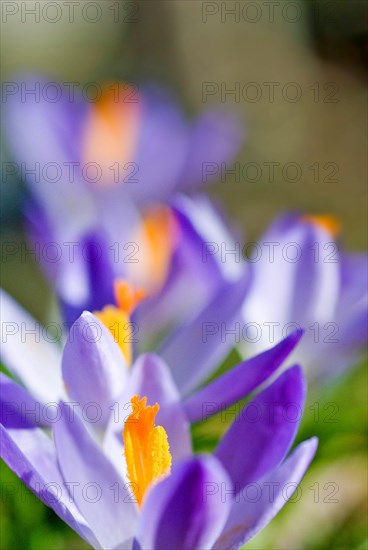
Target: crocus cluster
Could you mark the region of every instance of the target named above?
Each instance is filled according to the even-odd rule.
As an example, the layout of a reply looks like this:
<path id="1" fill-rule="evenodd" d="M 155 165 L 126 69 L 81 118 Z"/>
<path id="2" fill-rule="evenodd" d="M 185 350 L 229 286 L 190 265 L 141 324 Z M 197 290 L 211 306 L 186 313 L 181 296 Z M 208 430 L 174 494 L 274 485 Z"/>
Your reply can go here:
<path id="1" fill-rule="evenodd" d="M 338 225 L 332 217 L 298 213 L 285 215 L 275 222 L 257 245 L 254 258 L 242 259 L 236 253 L 240 238 L 220 211 L 198 188 L 212 179 L 214 165 L 232 160 L 245 136 L 236 118 L 219 110 L 209 110 L 190 123 L 169 94 L 156 86 L 137 87 L 119 82 L 106 84 L 94 102 L 64 89 L 54 102 L 43 94 L 24 96 L 24 83 L 36 90 L 47 87 L 46 79 L 32 76 L 13 84 L 4 108 L 4 131 L 17 175 L 25 181 L 29 194 L 25 207 L 27 233 L 34 250 L 42 251 L 39 262 L 58 298 L 63 328 L 58 338 L 50 338 L 47 331 L 5 292 L 1 292 L 2 360 L 9 374 L 1 374 L 1 455 L 8 465 L 36 495 L 94 548 L 148 550 L 237 549 L 263 528 L 292 496 L 316 451 L 315 437 L 301 444 L 290 453 L 302 414 L 307 386 L 301 365 L 313 379 L 334 374 L 356 362 L 366 338 L 364 320 L 368 306 L 365 285 L 366 256 L 342 253 L 337 244 Z M 230 409 L 238 411 L 211 454 L 194 454 L 190 426 Z M 216 372 L 235 347 L 244 360 L 226 371 Z M 57 248 L 57 258 L 47 256 L 50 244 Z"/>

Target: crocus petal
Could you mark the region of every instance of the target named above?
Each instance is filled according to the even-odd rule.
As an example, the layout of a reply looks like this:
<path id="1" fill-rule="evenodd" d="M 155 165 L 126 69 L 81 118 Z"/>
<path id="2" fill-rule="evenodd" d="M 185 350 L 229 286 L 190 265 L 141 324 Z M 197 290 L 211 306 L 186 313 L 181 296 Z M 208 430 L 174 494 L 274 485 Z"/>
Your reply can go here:
<path id="1" fill-rule="evenodd" d="M 252 489 L 245 487 L 241 494 L 235 500 L 227 523 L 222 534 L 214 545 L 214 549 L 219 550 L 238 549 L 247 542 L 269 523 L 292 496 L 314 456 L 318 442 L 315 437 L 299 445 L 285 462 L 273 472 L 259 480 Z"/>
<path id="2" fill-rule="evenodd" d="M 5 291 L 1 290 L 0 294 L 2 342 L 1 351 L 2 360 L 7 369 L 22 382 L 34 398 L 42 403 L 57 402 L 64 393 L 61 374 L 61 353 L 59 347 L 45 338 L 42 325 L 34 319 L 19 306 Z"/>
<path id="3" fill-rule="evenodd" d="M 215 454 L 227 470 L 238 493 L 247 483 L 258 479 L 279 465 L 286 455 L 294 439 L 301 418 L 305 395 L 305 380 L 300 367 L 293 367 L 285 372 L 272 384 L 253 399 L 238 415 L 218 445 Z M 242 447 L 247 451 L 241 455 L 243 459 L 239 460 L 239 452 Z"/>
<path id="4" fill-rule="evenodd" d="M 183 187 L 188 188 L 192 186 L 212 181 L 220 176 L 221 163 L 230 163 L 238 152 L 245 138 L 245 133 L 244 128 L 238 117 L 233 113 L 217 109 L 208 109 L 198 118 L 193 127 L 187 159 L 181 181 Z M 230 164 L 226 167 L 231 168 Z"/>
<path id="5" fill-rule="evenodd" d="M 4 374 L 0 372 L 0 422 L 7 428 L 26 428 L 36 425 L 46 426 L 50 425 L 50 420 L 48 417 L 48 411 L 38 402 L 22 387 Z M 57 409 L 57 402 L 55 404 Z"/>
<path id="6" fill-rule="evenodd" d="M 342 294 L 339 308 L 345 309 L 349 303 L 350 308 L 352 304 L 359 304 L 363 301 L 366 302 L 368 291 L 367 287 L 368 271 L 368 257 L 366 253 L 346 254 L 340 254 L 341 268 L 341 282 Z"/>
<path id="7" fill-rule="evenodd" d="M 275 221 L 258 243 L 260 254 L 258 261 L 252 263 L 253 275 L 251 287 L 244 303 L 243 313 L 245 322 L 257 323 L 261 328 L 261 338 L 244 346 L 244 351 L 254 353 L 267 349 L 271 330 L 277 339 L 281 339 L 288 327 L 298 326 L 306 329 L 316 322 L 322 325 L 334 319 L 340 291 L 339 258 L 336 252 L 337 248 L 332 236 L 325 230 L 314 223 L 306 221 L 300 213 L 282 216 Z M 326 260 L 330 255 L 332 260 Z"/>
<path id="8" fill-rule="evenodd" d="M 199 259 L 202 264 L 209 264 L 214 261 L 223 278 L 229 281 L 235 281 L 244 276 L 248 267 L 246 263 L 241 260 L 240 247 L 235 237 L 229 229 L 229 221 L 224 216 L 220 209 L 216 206 L 206 196 L 197 194 L 191 198 L 184 195 L 178 195 L 173 202 L 174 211 L 179 220 L 183 233 L 189 232 L 196 236 L 200 243 L 200 254 Z M 207 285 L 211 282 L 207 280 Z"/>
<path id="9" fill-rule="evenodd" d="M 74 503 L 70 501 L 68 490 L 64 483 L 57 465 L 54 446 L 51 440 L 39 428 L 27 429 L 7 429 L 0 424 L 1 456 L 6 463 L 29 488 L 33 492 L 65 522 L 96 549 L 100 547 L 90 528 Z"/>
<path id="10" fill-rule="evenodd" d="M 296 223 L 295 229 L 290 236 L 290 241 L 293 242 L 293 235 L 302 252 L 300 259 L 294 264 L 295 272 L 295 282 L 291 320 L 298 322 L 304 319 L 317 319 L 322 323 L 330 321 L 335 312 L 340 291 L 339 258 L 337 251 L 337 245 L 333 237 L 328 231 L 313 223 L 300 222 Z M 328 256 L 333 256 L 334 261 L 325 261 Z M 316 254 L 316 242 L 318 246 L 318 258 Z"/>
<path id="11" fill-rule="evenodd" d="M 112 262 L 108 250 L 108 245 L 102 231 L 94 230 L 83 236 L 74 251 L 74 262 L 65 261 L 61 267 L 58 283 L 58 292 L 61 300 L 63 311 L 63 317 L 67 323 L 74 323 L 85 309 L 90 311 L 102 309 L 105 305 L 114 303 L 113 287 L 114 273 Z"/>
<path id="12" fill-rule="evenodd" d="M 162 344 L 160 354 L 171 367 L 174 380 L 184 395 L 188 393 L 201 383 L 218 365 L 226 356 L 235 343 L 233 335 L 223 338 L 222 327 L 226 327 L 226 331 L 232 329 L 239 318 L 241 306 L 248 287 L 249 279 L 245 277 L 234 283 L 225 283 L 207 307 L 191 321 L 179 329 Z"/>
<path id="13" fill-rule="evenodd" d="M 157 402 L 160 406 L 155 423 L 164 427 L 167 434 L 170 447 L 170 452 L 174 462 L 191 454 L 191 438 L 189 428 L 189 423 L 182 408 L 179 392 L 175 385 L 169 368 L 161 358 L 154 354 L 146 354 L 139 357 L 132 367 L 126 386 L 121 397 L 114 405 L 114 412 L 111 416 L 104 443 L 104 449 L 115 465 L 122 463 L 123 447 L 122 431 L 125 419 L 129 413 L 128 407 L 131 397 L 138 394 L 142 397 L 147 397 L 147 405 L 153 405 Z"/>
<path id="14" fill-rule="evenodd" d="M 65 220 L 65 225 L 57 226 L 54 221 L 49 219 L 47 205 L 41 205 L 30 199 L 26 206 L 26 224 L 27 236 L 32 248 L 40 251 L 39 258 L 42 269 L 60 299 L 63 312 L 63 319 L 68 327 L 72 324 L 84 309 L 88 309 L 88 300 L 90 291 L 89 274 L 92 262 L 87 260 L 89 242 L 83 236 L 76 232 L 72 237 L 69 233 L 69 226 Z M 92 254 L 96 254 L 97 249 L 92 249 Z M 97 252 L 104 250 L 100 245 Z M 64 300 L 68 308 L 64 306 Z M 49 258 L 49 250 L 51 250 Z"/>
<path id="15" fill-rule="evenodd" d="M 212 456 L 199 456 L 176 466 L 169 476 L 150 490 L 144 501 L 137 531 L 137 540 L 142 550 L 158 549 L 163 550 L 201 550 L 211 547 L 221 531 L 227 519 L 230 508 L 230 499 L 223 501 L 220 489 L 225 486 L 231 493 L 232 485 L 226 473 L 218 462 Z"/>
<path id="16" fill-rule="evenodd" d="M 88 312 L 84 312 L 72 327 L 63 353 L 62 366 L 63 377 L 69 396 L 82 406 L 93 403 L 98 405 L 102 423 L 106 422 L 111 413 L 110 406 L 115 398 L 122 393 L 127 375 L 128 369 L 122 353 L 109 330 L 93 315 Z"/>
<path id="17" fill-rule="evenodd" d="M 184 404 L 184 408 L 190 421 L 194 422 L 205 419 L 227 408 L 234 403 L 243 398 L 252 391 L 270 376 L 282 363 L 298 343 L 303 333 L 301 330 L 290 335 L 282 341 L 272 348 L 255 357 L 248 360 L 233 368 L 229 371 L 193 394 L 187 398 Z"/>
<path id="18" fill-rule="evenodd" d="M 75 241 L 75 236 L 80 234 L 89 227 L 93 221 L 93 201 L 86 185 L 82 180 L 81 145 L 82 129 L 89 104 L 76 94 L 74 101 L 70 101 L 67 89 L 58 84 L 57 89 L 65 91 L 56 101 L 48 101 L 43 92 L 49 84 L 53 89 L 53 83 L 36 75 L 23 75 L 13 83 L 13 93 L 8 94 L 4 107 L 4 124 L 9 148 L 16 161 L 22 166 L 26 173 L 27 184 L 38 202 L 47 209 L 49 218 L 57 228 L 56 235 L 62 229 L 65 236 L 65 242 Z M 36 93 L 25 93 L 25 90 L 34 90 Z M 33 131 L 37 127 L 37 137 Z M 79 208 L 82 201 L 83 209 Z"/>
<path id="19" fill-rule="evenodd" d="M 79 416 L 65 403 L 61 403 L 61 418 L 54 426 L 54 436 L 57 453 L 58 461 L 65 483 L 70 483 L 73 488 L 73 500 L 89 524 L 93 526 L 93 531 L 103 548 L 131 548 L 131 541 L 134 534 L 137 518 L 137 507 L 132 496 L 129 491 L 129 487 L 125 485 L 122 476 L 118 473 L 89 433 L 86 426 Z"/>
<path id="20" fill-rule="evenodd" d="M 129 178 L 124 185 L 131 196 L 140 204 L 144 204 L 166 200 L 177 184 L 183 169 L 188 146 L 189 133 L 187 124 L 179 108 L 168 94 L 163 90 L 153 86 L 147 86 L 140 97 L 141 105 L 141 125 L 138 130 L 138 142 L 134 162 L 137 168 L 135 179 Z"/>

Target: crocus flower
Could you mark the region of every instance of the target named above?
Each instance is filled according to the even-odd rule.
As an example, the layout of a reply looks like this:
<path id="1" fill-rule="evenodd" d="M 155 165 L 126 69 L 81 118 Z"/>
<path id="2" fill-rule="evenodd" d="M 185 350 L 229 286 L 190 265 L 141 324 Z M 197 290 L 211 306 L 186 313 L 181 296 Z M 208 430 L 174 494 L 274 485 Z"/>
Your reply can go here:
<path id="1" fill-rule="evenodd" d="M 226 112 L 209 109 L 190 125 L 169 94 L 151 85 L 141 89 L 119 82 L 96 88 L 101 92 L 94 101 L 88 101 L 87 96 L 58 83 L 48 83 L 44 78 L 30 77 L 7 86 L 4 110 L 5 130 L 8 146 L 17 164 L 7 166 L 8 172 L 15 171 L 25 179 L 34 201 L 28 204 L 29 232 L 34 248 L 41 250 L 39 259 L 62 304 L 64 321 L 74 322 L 84 309 L 93 310 L 102 308 L 113 300 L 114 279 L 124 278 L 154 298 L 165 287 L 165 300 L 160 298 L 152 303 L 156 312 L 159 303 L 163 310 L 156 318 L 167 324 L 165 305 L 170 300 L 171 308 L 181 320 L 188 306 L 192 312 L 194 303 L 201 310 L 222 283 L 241 276 L 241 267 L 233 263 L 233 269 L 218 262 L 196 261 L 196 257 L 204 252 L 211 234 L 221 232 L 221 239 L 232 245 L 228 231 L 209 203 L 203 197 L 190 200 L 177 194 L 192 190 L 211 176 L 203 173 L 206 166 L 227 161 L 235 155 L 243 138 L 243 131 L 238 121 Z M 51 88 L 60 91 L 53 102 L 49 97 Z M 188 299 L 183 300 L 183 282 L 190 288 L 185 290 Z M 173 287 L 179 308 L 173 307 Z M 186 283 L 177 273 L 187 273 Z M 25 91 L 35 89 L 34 95 Z"/>
<path id="2" fill-rule="evenodd" d="M 51 327 L 43 327 L 22 309 L 15 301 L 2 291 L 1 295 L 2 339 L 1 355 L 3 364 L 21 385 L 16 392 L 13 382 L 2 394 L 4 400 L 12 387 L 14 397 L 15 409 L 21 411 L 25 393 L 29 396 L 28 400 L 40 411 L 43 407 L 68 397 L 83 407 L 90 403 L 97 403 L 99 410 L 98 428 L 105 429 L 112 413 L 111 407 L 124 394 L 127 381 L 136 375 L 140 358 L 133 355 L 133 366 L 120 343 L 121 333 L 115 341 L 112 333 L 99 318 L 86 311 L 74 324 L 68 334 L 63 351 L 48 331 Z M 203 417 L 202 401 L 208 403 L 205 413 L 208 417 L 220 411 L 210 405 L 220 401 L 225 407 L 235 403 L 262 383 L 274 372 L 291 352 L 302 336 L 301 330 L 296 332 L 262 354 L 242 363 L 217 379 L 203 386 L 204 382 L 212 375 L 219 364 L 219 358 L 225 357 L 233 343 L 222 340 L 221 336 L 203 341 L 200 329 L 203 319 L 231 318 L 231 300 L 238 301 L 240 295 L 230 294 L 222 305 L 215 303 L 200 316 L 174 334 L 160 349 L 161 359 L 167 363 L 170 374 L 178 388 L 185 414 L 192 423 Z M 39 424 L 50 424 L 47 415 L 43 414 Z"/>
<path id="3" fill-rule="evenodd" d="M 253 276 L 250 290 L 246 298 L 243 309 L 244 322 L 252 326 L 254 331 L 241 346 L 245 354 L 261 351 L 280 339 L 290 330 L 302 328 L 306 331 L 303 340 L 291 358 L 291 362 L 301 362 L 310 378 L 323 378 L 336 375 L 359 360 L 367 339 L 366 325 L 367 307 L 367 255 L 357 253 L 345 253 L 337 242 L 338 223 L 333 217 L 306 215 L 297 213 L 283 216 L 276 220 L 257 244 L 252 262 Z"/>
<path id="4" fill-rule="evenodd" d="M 241 397 L 275 368 L 295 344 L 289 338 L 251 363 L 244 363 L 203 389 L 206 393 L 183 401 L 172 376 L 173 372 L 161 358 L 153 354 L 141 356 L 129 372 L 125 373 L 121 353 L 108 331 L 102 331 L 100 339 L 91 342 L 76 325 L 75 337 L 67 341 L 62 362 L 62 369 L 69 401 L 64 395 L 58 403 L 58 417 L 48 424 L 52 429 L 52 438 L 35 423 L 32 412 L 24 413 L 15 403 L 33 404 L 30 392 L 5 376 L 1 377 L 1 393 L 5 407 L 1 407 L 1 455 L 9 466 L 45 504 L 51 507 L 62 519 L 94 548 L 177 549 L 238 548 L 258 532 L 280 509 L 296 488 L 315 453 L 316 442 L 314 438 L 300 445 L 287 457 L 298 427 L 305 398 L 304 377 L 299 367 L 289 369 L 249 402 L 239 413 L 212 454 L 192 455 L 188 426 L 190 415 L 194 416 L 199 404 L 216 403 L 224 409 Z M 123 391 L 110 417 L 107 429 L 98 437 L 85 420 L 83 406 L 75 407 L 75 397 L 81 406 L 86 398 L 100 404 L 118 383 L 118 370 L 125 382 Z M 38 383 L 46 389 L 47 371 L 59 366 L 48 363 Z M 258 498 L 254 499 L 254 487 L 258 492 Z M 13 404 L 13 411 L 8 409 L 9 402 Z"/>

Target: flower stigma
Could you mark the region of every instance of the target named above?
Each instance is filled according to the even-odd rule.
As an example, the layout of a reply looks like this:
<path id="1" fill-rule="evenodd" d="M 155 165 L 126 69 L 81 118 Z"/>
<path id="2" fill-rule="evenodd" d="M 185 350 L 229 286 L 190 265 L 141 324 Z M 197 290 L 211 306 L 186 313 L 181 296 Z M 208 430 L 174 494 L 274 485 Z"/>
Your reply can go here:
<path id="1" fill-rule="evenodd" d="M 157 403 L 153 406 L 147 406 L 147 397 L 140 398 L 139 394 L 131 397 L 132 412 L 126 420 L 122 434 L 124 442 L 125 457 L 129 481 L 135 489 L 135 495 L 139 506 L 141 506 L 143 499 L 148 488 L 163 478 L 170 474 L 172 458 L 170 452 L 167 434 L 165 430 L 162 426 L 155 426 L 155 418 L 160 406 Z"/>

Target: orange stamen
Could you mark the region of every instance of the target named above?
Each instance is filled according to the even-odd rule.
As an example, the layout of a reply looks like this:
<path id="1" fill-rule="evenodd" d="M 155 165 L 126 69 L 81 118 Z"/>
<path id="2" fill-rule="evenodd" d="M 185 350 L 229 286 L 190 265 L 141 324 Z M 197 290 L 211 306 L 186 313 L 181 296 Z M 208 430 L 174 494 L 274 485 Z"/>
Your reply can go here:
<path id="1" fill-rule="evenodd" d="M 133 289 L 131 285 L 127 281 L 123 280 L 116 280 L 114 283 L 114 290 L 115 300 L 118 308 L 130 315 L 135 308 L 146 296 L 146 291 L 143 289 Z"/>
<path id="2" fill-rule="evenodd" d="M 126 420 L 122 434 L 124 441 L 125 456 L 129 480 L 131 483 L 139 506 L 141 506 L 143 498 L 148 488 L 157 481 L 170 474 L 171 465 L 172 459 L 166 432 L 162 426 L 155 426 L 154 423 L 159 407 L 157 403 L 153 406 L 147 406 L 147 398 L 137 395 L 131 398 L 132 412 Z"/>

